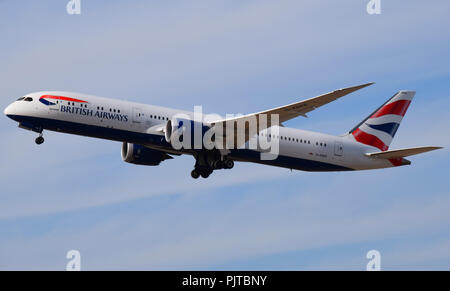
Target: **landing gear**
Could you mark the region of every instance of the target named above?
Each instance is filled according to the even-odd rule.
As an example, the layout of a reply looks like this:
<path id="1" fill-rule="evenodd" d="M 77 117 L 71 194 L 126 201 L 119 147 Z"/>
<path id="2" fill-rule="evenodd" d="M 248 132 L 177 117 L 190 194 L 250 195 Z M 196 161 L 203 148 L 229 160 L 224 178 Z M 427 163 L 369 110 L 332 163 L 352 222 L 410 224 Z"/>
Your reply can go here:
<path id="1" fill-rule="evenodd" d="M 202 171 L 201 174 L 202 178 L 208 178 L 209 176 L 212 172 L 213 171 Z"/>
<path id="2" fill-rule="evenodd" d="M 223 169 L 230 169 L 234 167 L 234 161 L 230 159 L 226 158 L 217 153 L 211 152 L 200 152 L 195 155 L 194 156 L 196 160 L 195 166 L 191 173 L 191 177 L 195 179 L 199 178 L 200 176 L 203 178 L 208 178 L 214 170 Z"/>
<path id="3" fill-rule="evenodd" d="M 35 140 L 35 143 L 39 145 L 43 143 L 44 141 L 44 137 L 41 135 L 43 134 L 39 135 Z"/>
<path id="4" fill-rule="evenodd" d="M 213 170 L 208 168 L 204 168 L 196 167 L 195 169 L 191 171 L 191 177 L 195 179 L 199 178 L 201 176 L 203 178 L 207 178 L 209 177 Z"/>
<path id="5" fill-rule="evenodd" d="M 225 159 L 223 160 L 217 160 L 212 163 L 213 165 L 213 169 L 230 169 L 234 167 L 234 161 L 229 159 Z"/>
<path id="6" fill-rule="evenodd" d="M 194 170 L 191 171 L 191 177 L 195 179 L 199 178 L 200 175 L 198 171 L 194 169 Z"/>
<path id="7" fill-rule="evenodd" d="M 225 167 L 227 169 L 232 169 L 234 166 L 234 161 L 229 159 L 228 159 L 224 161 Z"/>

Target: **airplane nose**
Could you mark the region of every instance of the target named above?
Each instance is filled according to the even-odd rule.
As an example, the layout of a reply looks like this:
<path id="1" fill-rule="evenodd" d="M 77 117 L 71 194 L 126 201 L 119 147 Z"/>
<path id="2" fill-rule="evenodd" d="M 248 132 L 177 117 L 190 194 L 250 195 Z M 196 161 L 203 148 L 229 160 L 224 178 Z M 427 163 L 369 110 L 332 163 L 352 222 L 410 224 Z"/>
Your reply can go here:
<path id="1" fill-rule="evenodd" d="M 8 115 L 10 105 L 8 106 L 4 109 L 4 114 L 7 115 Z"/>
<path id="2" fill-rule="evenodd" d="M 11 114 L 12 116 L 12 111 L 11 109 L 12 105 L 7 106 L 4 110 L 4 114 L 9 117 L 10 117 Z"/>

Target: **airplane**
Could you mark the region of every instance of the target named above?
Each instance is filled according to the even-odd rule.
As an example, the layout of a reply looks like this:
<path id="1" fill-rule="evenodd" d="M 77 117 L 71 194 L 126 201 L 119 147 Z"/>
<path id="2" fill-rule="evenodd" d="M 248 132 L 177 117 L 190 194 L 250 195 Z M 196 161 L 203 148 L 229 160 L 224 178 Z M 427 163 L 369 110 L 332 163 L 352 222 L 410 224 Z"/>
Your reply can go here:
<path id="1" fill-rule="evenodd" d="M 195 179 L 199 177 L 207 178 L 214 170 L 233 168 L 235 162 L 251 162 L 297 170 L 321 172 L 363 170 L 395 167 L 412 164 L 406 157 L 442 148 L 431 146 L 389 150 L 389 146 L 416 92 L 403 90 L 398 92 L 344 135 L 338 136 L 285 127 L 282 123 L 299 116 L 307 117 L 307 113 L 349 94 L 373 84 L 367 84 L 340 89 L 319 96 L 260 112 L 229 118 L 213 120 L 209 122 L 200 121 L 202 129 L 217 126 L 225 128 L 225 124 L 235 124 L 264 116 L 277 116 L 278 122 L 263 122 L 257 118 L 257 130 L 253 135 L 247 131 L 240 143 L 226 149 L 189 148 L 175 148 L 171 135 L 177 130 L 184 128 L 181 120 L 175 118 L 179 113 L 187 117 L 184 121 L 196 125 L 193 112 L 100 97 L 77 93 L 58 91 L 46 91 L 31 93 L 19 98 L 4 110 L 5 115 L 18 123 L 19 127 L 39 134 L 35 141 L 39 145 L 44 142 L 43 131 L 46 130 L 122 142 L 121 154 L 123 161 L 138 165 L 157 166 L 163 161 L 184 154 L 192 155 L 195 159 L 195 165 L 190 175 Z M 248 144 L 258 138 L 264 138 L 277 142 L 278 150 L 276 157 L 265 159 L 261 159 L 262 147 L 249 148 Z M 237 132 L 224 132 L 220 138 L 224 140 L 237 140 Z"/>

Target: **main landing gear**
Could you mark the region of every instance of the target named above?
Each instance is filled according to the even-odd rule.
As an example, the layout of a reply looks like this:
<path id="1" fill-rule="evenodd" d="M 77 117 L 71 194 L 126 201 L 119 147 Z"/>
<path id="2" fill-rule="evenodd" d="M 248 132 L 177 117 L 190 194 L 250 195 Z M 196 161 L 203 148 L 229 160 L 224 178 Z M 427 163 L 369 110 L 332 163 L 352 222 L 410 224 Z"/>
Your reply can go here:
<path id="1" fill-rule="evenodd" d="M 196 169 L 195 169 L 191 171 L 191 177 L 195 179 L 199 178 L 200 174 L 198 170 Z"/>
<path id="2" fill-rule="evenodd" d="M 207 179 L 214 170 L 223 169 L 230 169 L 234 167 L 234 161 L 230 159 L 224 158 L 220 156 L 205 153 L 201 153 L 195 156 L 196 162 L 194 168 L 191 172 L 191 177 L 195 179 L 199 178 L 200 176 Z"/>
<path id="3" fill-rule="evenodd" d="M 44 138 L 42 132 L 41 132 L 39 136 L 35 139 L 35 143 L 38 145 L 42 144 L 44 142 Z"/>

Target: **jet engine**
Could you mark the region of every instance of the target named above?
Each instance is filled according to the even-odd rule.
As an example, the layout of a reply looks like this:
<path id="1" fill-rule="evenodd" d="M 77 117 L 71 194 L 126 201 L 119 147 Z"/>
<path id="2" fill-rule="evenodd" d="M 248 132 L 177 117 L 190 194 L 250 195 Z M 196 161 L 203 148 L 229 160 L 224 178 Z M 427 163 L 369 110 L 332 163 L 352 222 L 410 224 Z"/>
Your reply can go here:
<path id="1" fill-rule="evenodd" d="M 129 143 L 124 142 L 122 146 L 121 154 L 123 161 L 134 164 L 139 165 L 143 165 L 154 166 L 159 165 L 163 161 L 167 159 L 172 159 L 172 157 L 166 153 L 146 147 L 141 145 Z"/>

